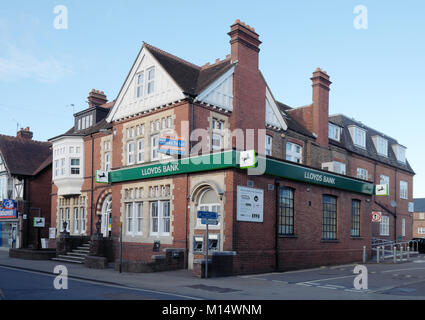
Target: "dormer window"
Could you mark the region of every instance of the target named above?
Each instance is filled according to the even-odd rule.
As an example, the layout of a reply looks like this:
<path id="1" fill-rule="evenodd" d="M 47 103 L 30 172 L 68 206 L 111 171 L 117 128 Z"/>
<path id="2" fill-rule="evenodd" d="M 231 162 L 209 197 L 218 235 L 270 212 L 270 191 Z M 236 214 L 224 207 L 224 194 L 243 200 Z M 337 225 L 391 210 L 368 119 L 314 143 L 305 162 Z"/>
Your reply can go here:
<path id="1" fill-rule="evenodd" d="M 366 147 L 366 131 L 356 126 L 351 126 L 347 129 L 349 129 L 353 142 L 355 146 L 360 147 L 365 149 Z"/>
<path id="2" fill-rule="evenodd" d="M 155 74 L 155 70 L 156 69 L 152 68 L 148 70 L 148 74 L 147 93 L 148 95 L 153 93 L 154 91 Z"/>
<path id="3" fill-rule="evenodd" d="M 137 73 L 136 80 L 136 97 L 138 98 L 143 97 L 144 81 L 144 73 L 143 71 L 138 74 Z"/>
<path id="4" fill-rule="evenodd" d="M 86 129 L 92 126 L 93 124 L 93 113 L 86 115 L 79 118 L 77 122 L 77 131 Z"/>
<path id="5" fill-rule="evenodd" d="M 398 144 L 395 144 L 391 147 L 393 147 L 394 154 L 396 155 L 397 161 L 404 164 L 406 161 L 405 152 L 406 148 Z"/>
<path id="6" fill-rule="evenodd" d="M 333 140 L 338 141 L 340 141 L 341 131 L 341 127 L 338 126 L 331 123 L 329 123 L 328 137 Z"/>
<path id="7" fill-rule="evenodd" d="M 382 137 L 380 136 L 375 136 L 371 139 L 373 139 L 378 155 L 384 156 L 387 157 L 388 155 L 388 141 Z"/>

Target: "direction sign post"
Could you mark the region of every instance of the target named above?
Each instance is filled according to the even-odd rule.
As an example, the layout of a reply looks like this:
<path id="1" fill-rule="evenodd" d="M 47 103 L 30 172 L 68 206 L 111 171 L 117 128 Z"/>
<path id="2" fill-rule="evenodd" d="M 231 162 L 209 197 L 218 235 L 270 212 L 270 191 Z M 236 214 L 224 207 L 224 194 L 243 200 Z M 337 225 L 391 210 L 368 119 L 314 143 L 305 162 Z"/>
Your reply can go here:
<path id="1" fill-rule="evenodd" d="M 202 219 L 201 223 L 206 225 L 206 247 L 205 268 L 205 277 L 207 280 L 208 276 L 208 263 L 209 243 L 208 244 L 209 236 L 209 225 L 218 225 L 218 213 L 216 212 L 202 211 L 198 211 L 198 215 L 197 213 L 198 218 Z"/>

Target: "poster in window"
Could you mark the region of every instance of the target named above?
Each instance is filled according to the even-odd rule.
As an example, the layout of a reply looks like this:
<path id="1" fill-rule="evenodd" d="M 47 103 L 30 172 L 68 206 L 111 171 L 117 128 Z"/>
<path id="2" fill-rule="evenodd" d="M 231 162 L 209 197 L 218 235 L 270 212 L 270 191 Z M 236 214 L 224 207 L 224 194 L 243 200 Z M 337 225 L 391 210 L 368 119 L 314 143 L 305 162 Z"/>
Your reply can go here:
<path id="1" fill-rule="evenodd" d="M 237 221 L 256 222 L 263 222 L 264 193 L 264 190 L 260 189 L 251 188 L 242 186 L 237 186 Z"/>

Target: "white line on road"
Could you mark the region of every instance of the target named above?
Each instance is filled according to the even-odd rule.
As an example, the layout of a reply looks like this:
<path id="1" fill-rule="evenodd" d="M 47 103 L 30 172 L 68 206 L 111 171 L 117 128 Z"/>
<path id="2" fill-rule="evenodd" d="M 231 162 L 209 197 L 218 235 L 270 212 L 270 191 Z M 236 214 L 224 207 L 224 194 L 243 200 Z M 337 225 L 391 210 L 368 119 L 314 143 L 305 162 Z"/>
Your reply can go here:
<path id="1" fill-rule="evenodd" d="M 306 284 L 308 283 L 299 282 L 301 283 L 296 283 L 296 285 L 305 286 L 313 286 L 310 284 Z"/>
<path id="2" fill-rule="evenodd" d="M 183 298 L 195 300 L 201 300 L 201 299 L 193 297 L 178 294 L 166 292 L 156 291 L 157 290 L 144 289 L 115 284 L 102 283 L 101 280 L 97 281 L 78 279 L 68 275 L 68 278 L 74 281 L 93 284 L 97 285 L 102 286 L 117 288 L 137 291 L 144 292 L 155 293 L 173 296 Z M 34 271 L 25 270 L 17 268 L 10 267 L 0 266 L 0 268 L 7 269 L 15 271 L 19 271 L 24 272 L 41 275 L 53 277 L 56 277 L 57 275 Z"/>
<path id="3" fill-rule="evenodd" d="M 402 271 L 417 270 L 425 270 L 425 268 L 407 268 L 403 269 L 391 270 L 381 271 L 381 273 L 385 273 L 396 272 Z"/>
<path id="4" fill-rule="evenodd" d="M 316 287 L 321 288 L 328 289 L 337 290 L 337 288 L 325 286 L 318 286 Z"/>

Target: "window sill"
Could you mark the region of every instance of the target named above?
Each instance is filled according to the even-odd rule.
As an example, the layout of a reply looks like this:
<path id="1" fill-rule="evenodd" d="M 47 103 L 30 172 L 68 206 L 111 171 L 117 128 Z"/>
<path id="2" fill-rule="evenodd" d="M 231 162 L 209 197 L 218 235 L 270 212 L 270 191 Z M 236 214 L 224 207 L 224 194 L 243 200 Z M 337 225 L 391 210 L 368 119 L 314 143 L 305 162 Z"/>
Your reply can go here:
<path id="1" fill-rule="evenodd" d="M 337 240 L 329 240 L 323 239 L 319 242 L 324 243 L 338 243 L 341 241 Z"/>
<path id="2" fill-rule="evenodd" d="M 279 233 L 278 238 L 287 238 L 291 239 L 291 238 L 295 239 L 299 237 L 296 235 L 284 235 L 280 234 Z"/>
<path id="3" fill-rule="evenodd" d="M 350 239 L 353 240 L 363 240 L 363 237 L 355 237 L 351 236 Z"/>

